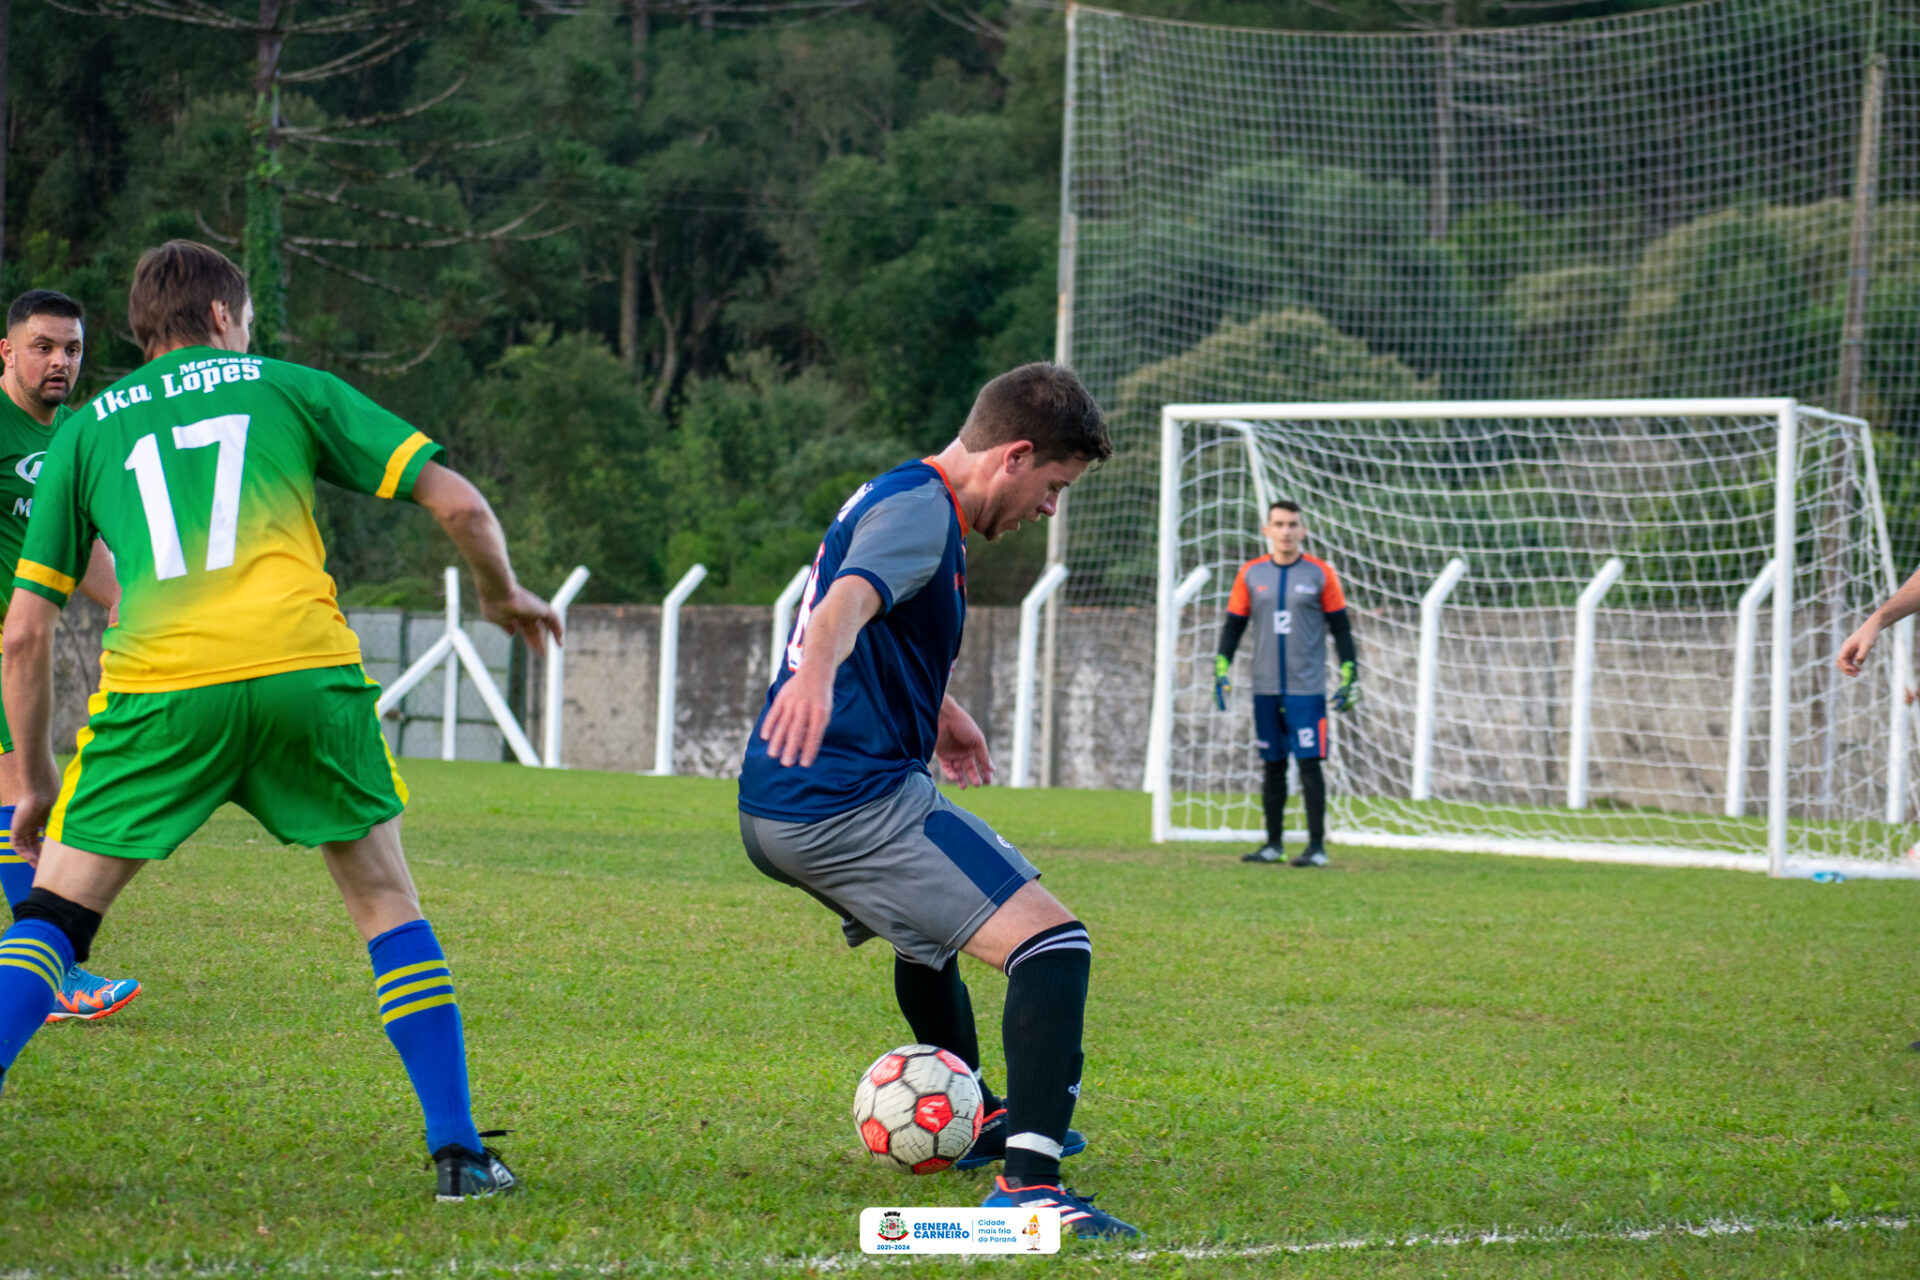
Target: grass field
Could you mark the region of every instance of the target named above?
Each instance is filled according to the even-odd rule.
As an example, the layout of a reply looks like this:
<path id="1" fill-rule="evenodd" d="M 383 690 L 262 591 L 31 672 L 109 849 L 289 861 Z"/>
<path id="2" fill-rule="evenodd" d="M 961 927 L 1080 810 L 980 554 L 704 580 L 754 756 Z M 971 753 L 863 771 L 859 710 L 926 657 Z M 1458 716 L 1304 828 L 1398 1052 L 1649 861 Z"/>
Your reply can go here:
<path id="1" fill-rule="evenodd" d="M 25 1051 L 0 1100 L 0 1275 L 741 1275 L 909 1265 L 916 1275 L 1040 1268 L 1082 1274 L 1369 1276 L 1912 1276 L 1920 1273 L 1920 1055 L 1914 936 L 1920 884 L 1774 882 L 1742 874 L 1340 849 L 1324 873 L 1241 865 L 1224 847 L 1148 846 L 1143 796 L 990 790 L 969 801 L 1034 858 L 1096 938 L 1085 1094 L 1076 1122 L 1093 1140 L 1069 1178 L 1149 1232 L 1135 1250 L 1073 1245 L 1050 1261 L 862 1260 L 853 1223 L 866 1204 L 976 1204 L 983 1175 L 904 1179 L 869 1166 L 855 1147 L 848 1110 L 857 1071 L 907 1034 L 892 1005 L 887 948 L 845 952 L 833 920 L 807 897 L 758 878 L 737 845 L 731 783 L 412 762 L 408 848 L 461 989 L 481 1127 L 512 1127 L 502 1144 L 528 1192 L 493 1204 L 435 1206 L 411 1094 L 374 1016 L 367 962 L 314 856 L 280 848 L 234 809 L 132 887 L 102 932 L 92 968 L 142 977 L 148 994 L 106 1024 L 50 1027 Z M 994 1080 L 1003 978 L 967 962 Z"/>

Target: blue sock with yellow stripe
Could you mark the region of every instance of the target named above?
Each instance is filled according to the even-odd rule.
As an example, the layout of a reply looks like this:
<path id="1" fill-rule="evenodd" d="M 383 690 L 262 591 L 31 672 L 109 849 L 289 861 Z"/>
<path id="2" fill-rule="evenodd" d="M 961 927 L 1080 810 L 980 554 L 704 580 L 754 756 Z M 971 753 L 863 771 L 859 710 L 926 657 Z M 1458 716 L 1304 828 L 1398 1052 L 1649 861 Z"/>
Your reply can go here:
<path id="1" fill-rule="evenodd" d="M 10 835 L 14 806 L 0 806 L 0 891 L 3 891 L 9 908 L 16 906 L 31 889 L 36 869 L 13 851 Z"/>
<path id="2" fill-rule="evenodd" d="M 383 1026 L 405 1065 L 425 1114 L 427 1146 L 431 1153 L 452 1142 L 478 1153 L 482 1148 L 472 1117 L 462 1025 L 448 966 L 429 923 L 423 918 L 383 933 L 368 943 Z"/>
<path id="3" fill-rule="evenodd" d="M 52 1011 L 66 973 L 73 963 L 73 948 L 65 933 L 49 920 L 34 918 L 15 922 L 0 938 L 0 1073 L 5 1071 Z"/>

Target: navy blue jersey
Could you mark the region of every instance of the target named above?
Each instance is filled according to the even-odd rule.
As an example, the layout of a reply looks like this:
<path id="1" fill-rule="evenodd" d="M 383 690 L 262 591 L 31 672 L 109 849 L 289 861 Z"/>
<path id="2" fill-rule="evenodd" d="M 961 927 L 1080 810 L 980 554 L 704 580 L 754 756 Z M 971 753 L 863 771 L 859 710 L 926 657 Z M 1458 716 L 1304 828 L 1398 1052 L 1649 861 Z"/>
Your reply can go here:
<path id="1" fill-rule="evenodd" d="M 740 782 L 739 808 L 755 816 L 786 822 L 813 822 L 844 813 L 889 794 L 914 772 L 925 772 L 935 745 L 939 712 L 960 646 L 965 616 L 965 525 L 955 496 L 938 466 L 915 460 L 862 485 L 843 506 L 821 542 L 787 645 L 784 663 L 768 693 L 768 705 L 799 666 L 811 613 L 838 578 L 857 574 L 879 593 L 883 610 L 861 630 L 851 654 L 836 673 L 832 716 L 814 765 L 782 767 L 761 736 L 765 707 L 750 736 Z"/>

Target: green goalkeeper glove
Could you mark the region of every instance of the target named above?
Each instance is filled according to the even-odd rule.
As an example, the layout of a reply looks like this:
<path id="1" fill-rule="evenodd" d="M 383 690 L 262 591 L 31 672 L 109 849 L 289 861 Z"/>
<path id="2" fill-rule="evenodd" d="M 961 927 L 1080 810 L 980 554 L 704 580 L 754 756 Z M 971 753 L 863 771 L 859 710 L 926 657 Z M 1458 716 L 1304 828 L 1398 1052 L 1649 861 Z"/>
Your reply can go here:
<path id="1" fill-rule="evenodd" d="M 1225 655 L 1216 654 L 1215 666 L 1214 697 L 1217 709 L 1224 712 L 1226 708 L 1226 697 L 1232 688 L 1230 677 L 1231 662 Z"/>
<path id="2" fill-rule="evenodd" d="M 1340 684 L 1329 699 L 1333 709 L 1343 713 L 1350 712 L 1357 707 L 1360 695 L 1356 662 L 1346 661 L 1340 665 Z"/>

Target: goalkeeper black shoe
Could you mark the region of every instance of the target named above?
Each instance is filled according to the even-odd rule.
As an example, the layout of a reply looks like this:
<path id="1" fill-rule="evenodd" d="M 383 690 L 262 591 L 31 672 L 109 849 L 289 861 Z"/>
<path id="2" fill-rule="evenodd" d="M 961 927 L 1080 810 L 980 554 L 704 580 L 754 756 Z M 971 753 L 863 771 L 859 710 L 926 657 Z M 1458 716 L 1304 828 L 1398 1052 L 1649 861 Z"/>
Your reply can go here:
<path id="1" fill-rule="evenodd" d="M 957 1170 L 970 1170 L 1004 1159 L 1006 1151 L 1007 1127 L 1007 1109 L 1003 1106 L 986 1117 L 973 1145 L 965 1155 L 954 1163 Z M 1076 1129 L 1069 1128 L 1059 1154 L 1061 1160 L 1078 1154 L 1085 1150 L 1087 1143 L 1086 1136 Z"/>
<path id="2" fill-rule="evenodd" d="M 1245 863 L 1279 863 L 1285 860 L 1282 850 L 1271 844 L 1263 846 L 1256 850 L 1242 856 L 1240 860 Z"/>
<path id="3" fill-rule="evenodd" d="M 518 1190 L 519 1183 L 494 1148 L 485 1145 L 478 1154 L 458 1144 L 447 1144 L 433 1153 L 432 1158 L 436 1168 L 436 1200 L 440 1202 L 456 1202 L 508 1194 Z M 480 1133 L 481 1138 L 502 1136 L 504 1129 Z"/>
<path id="4" fill-rule="evenodd" d="M 1328 865 L 1328 857 L 1322 845 L 1318 843 L 1310 843 L 1302 852 L 1292 859 L 1290 865 L 1294 867 L 1324 867 Z"/>

